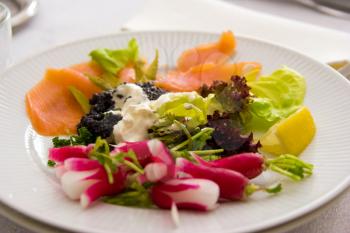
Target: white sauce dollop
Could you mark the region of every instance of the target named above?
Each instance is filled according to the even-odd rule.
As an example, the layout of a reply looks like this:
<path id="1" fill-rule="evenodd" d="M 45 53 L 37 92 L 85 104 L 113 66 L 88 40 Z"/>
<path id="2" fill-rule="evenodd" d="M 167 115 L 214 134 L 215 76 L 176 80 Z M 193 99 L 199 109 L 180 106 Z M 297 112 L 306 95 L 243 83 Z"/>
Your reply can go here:
<path id="1" fill-rule="evenodd" d="M 153 126 L 156 119 L 155 111 L 163 104 L 178 96 L 188 95 L 189 99 L 195 99 L 199 95 L 195 92 L 181 93 L 167 93 L 160 96 L 157 100 L 151 101 L 147 98 L 147 95 L 143 92 L 142 88 L 135 84 L 127 83 L 119 86 L 112 93 L 115 104 L 115 112 L 121 114 L 123 118 L 114 126 L 113 131 L 114 138 L 116 143 L 125 142 L 123 141 L 131 142 L 140 141 L 148 139 L 148 129 Z"/>
<path id="2" fill-rule="evenodd" d="M 114 126 L 113 133 L 116 143 L 127 141 L 127 142 L 131 142 L 140 141 L 148 139 L 148 129 L 155 123 L 156 117 L 153 111 L 149 106 L 150 102 L 146 95 L 143 91 L 141 87 L 137 86 L 138 85 L 128 83 L 120 85 L 113 93 L 113 99 L 115 102 L 115 109 L 120 110 L 123 117 L 124 118 Z"/>

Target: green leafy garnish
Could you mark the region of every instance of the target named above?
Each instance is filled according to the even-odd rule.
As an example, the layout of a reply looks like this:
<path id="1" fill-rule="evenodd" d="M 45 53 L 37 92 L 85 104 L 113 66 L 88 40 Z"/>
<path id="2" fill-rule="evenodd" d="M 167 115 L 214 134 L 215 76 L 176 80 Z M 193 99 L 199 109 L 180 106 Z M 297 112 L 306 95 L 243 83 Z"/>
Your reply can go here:
<path id="1" fill-rule="evenodd" d="M 254 193 L 258 191 L 262 191 L 271 194 L 276 194 L 282 191 L 282 184 L 276 184 L 275 186 L 269 187 L 262 187 L 253 183 L 249 183 L 245 188 L 245 194 L 246 196 L 250 196 Z"/>
<path id="2" fill-rule="evenodd" d="M 127 152 L 121 152 L 115 155 L 111 156 L 108 142 L 104 139 L 98 137 L 95 143 L 93 150 L 89 153 L 89 157 L 92 159 L 98 160 L 101 165 L 103 165 L 108 177 L 108 180 L 110 184 L 114 183 L 114 178 L 112 174 L 116 172 L 119 165 L 123 164 L 135 171 L 141 174 L 145 173 L 144 172 L 142 166 L 140 165 L 135 153 L 131 150 Z M 133 161 L 130 161 L 124 158 L 130 158 Z"/>
<path id="3" fill-rule="evenodd" d="M 194 92 L 188 92 L 186 93 L 168 93 L 162 96 L 158 100 L 159 102 L 152 103 L 151 108 L 155 111 L 158 116 L 158 120 L 154 124 L 149 130 L 149 134 L 150 138 L 156 138 L 160 140 L 169 147 L 173 147 L 187 139 L 186 145 L 189 150 L 201 150 L 205 144 L 205 141 L 211 136 L 203 135 L 201 139 L 193 140 L 192 136 L 199 132 L 201 127 L 205 126 L 207 122 L 208 107 L 213 97 L 213 94 L 205 98 Z"/>
<path id="4" fill-rule="evenodd" d="M 139 47 L 135 38 L 134 38 L 129 41 L 127 48 L 123 49 L 114 50 L 106 49 L 101 49 L 93 50 L 90 54 L 93 61 L 100 65 L 105 72 L 99 77 L 87 74 L 86 75 L 93 83 L 104 90 L 109 90 L 116 87 L 121 82 L 118 75 L 121 70 L 126 67 L 131 67 L 135 73 L 135 77 L 137 82 L 146 82 L 151 80 L 155 80 L 158 69 L 158 50 L 156 50 L 156 54 L 154 59 L 149 66 L 146 66 L 146 63 L 143 59 L 139 58 Z"/>
<path id="5" fill-rule="evenodd" d="M 156 78 L 157 73 L 158 69 L 158 66 L 159 54 L 158 50 L 156 50 L 156 54 L 154 59 L 151 63 L 147 68 L 145 71 L 145 77 L 147 81 L 151 80 L 155 80 Z"/>
<path id="6" fill-rule="evenodd" d="M 123 49 L 114 50 L 106 49 L 101 49 L 93 50 L 90 54 L 91 57 L 93 61 L 94 61 L 102 67 L 105 71 L 115 75 L 123 68 L 127 65 L 131 63 L 135 63 L 137 61 L 139 53 L 139 48 L 137 42 L 135 38 L 134 38 L 129 41 L 128 46 L 127 48 Z"/>
<path id="7" fill-rule="evenodd" d="M 140 184 L 136 181 L 135 181 L 128 185 L 128 186 L 127 190 L 116 196 L 110 197 L 104 197 L 103 201 L 110 204 L 135 207 L 151 208 L 153 205 L 148 189 L 144 186 Z"/>
<path id="8" fill-rule="evenodd" d="M 149 66 L 146 66 L 146 62 L 140 59 L 135 63 L 133 67 L 135 71 L 136 81 L 139 82 L 145 82 L 152 81 L 156 79 L 156 75 L 158 70 L 158 58 L 159 60 L 158 54 L 158 50 L 156 50 L 156 54 L 154 59 Z"/>
<path id="9" fill-rule="evenodd" d="M 284 67 L 275 71 L 270 75 L 261 77 L 255 81 L 252 81 L 247 84 L 251 87 L 251 92 L 255 95 L 248 107 L 251 114 L 251 117 L 247 124 L 247 128 L 251 130 L 265 131 L 278 121 L 287 117 L 300 108 L 303 102 L 306 90 L 306 85 L 303 77 L 295 71 L 286 67 Z"/>
<path id="10" fill-rule="evenodd" d="M 55 167 L 56 163 L 56 162 L 52 160 L 48 160 L 47 165 L 50 167 Z"/>
<path id="11" fill-rule="evenodd" d="M 64 138 L 54 137 L 52 140 L 53 145 L 55 148 L 67 146 L 73 145 L 73 143 L 71 139 L 72 138 L 66 139 Z"/>
<path id="12" fill-rule="evenodd" d="M 265 190 L 267 193 L 274 194 L 278 193 L 282 191 L 282 183 L 281 185 L 280 183 L 276 185 L 268 188 L 265 188 Z"/>
<path id="13" fill-rule="evenodd" d="M 215 155 L 203 155 L 205 156 L 201 156 L 201 158 L 207 161 L 213 161 L 219 159 L 223 158 L 221 157 L 223 156 Z"/>
<path id="14" fill-rule="evenodd" d="M 210 135 L 211 135 L 214 130 L 211 128 L 204 128 L 200 130 L 201 131 L 195 134 L 196 135 L 191 136 L 191 138 L 186 140 L 175 146 L 171 148 L 171 151 L 178 151 L 184 148 L 191 142 L 194 144 L 196 144 L 193 142 L 197 141 L 196 143 L 197 145 L 202 144 L 200 145 L 205 145 L 205 141 L 211 137 Z M 191 147 L 190 150 L 192 149 Z M 201 147 L 200 149 L 202 149 Z"/>
<path id="15" fill-rule="evenodd" d="M 89 157 L 92 159 L 98 160 L 101 165 L 103 165 L 108 177 L 108 182 L 113 185 L 114 181 L 113 173 L 116 172 L 117 167 L 115 162 L 114 162 L 112 157 L 110 156 L 110 152 L 109 145 L 106 140 L 102 139 L 99 136 L 96 141 L 92 151 L 89 153 Z"/>
<path id="16" fill-rule="evenodd" d="M 71 93 L 79 104 L 85 114 L 89 112 L 90 110 L 90 106 L 88 98 L 79 90 L 73 86 L 69 86 L 68 88 Z"/>
<path id="17" fill-rule="evenodd" d="M 292 179 L 292 180 L 299 181 L 303 179 L 308 176 L 312 175 L 313 169 L 313 165 L 309 163 L 303 161 L 297 157 L 293 155 L 287 154 L 283 155 L 281 155 L 278 157 L 274 159 L 268 159 L 265 163 L 267 168 L 282 175 L 286 176 Z"/>
<path id="18" fill-rule="evenodd" d="M 68 138 L 64 138 L 54 137 L 52 140 L 52 142 L 55 148 L 59 147 L 77 145 L 87 145 L 94 142 L 95 141 L 94 136 L 90 133 L 86 127 L 82 127 L 78 129 L 78 135 L 71 136 Z"/>

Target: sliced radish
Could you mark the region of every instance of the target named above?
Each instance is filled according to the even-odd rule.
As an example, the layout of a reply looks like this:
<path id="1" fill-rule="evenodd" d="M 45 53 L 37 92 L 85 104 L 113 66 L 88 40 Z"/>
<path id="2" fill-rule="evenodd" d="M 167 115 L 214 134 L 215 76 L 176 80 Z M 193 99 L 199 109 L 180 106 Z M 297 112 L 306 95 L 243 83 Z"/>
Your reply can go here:
<path id="1" fill-rule="evenodd" d="M 157 206 L 161 208 L 170 209 L 174 202 L 179 209 L 189 209 L 205 211 L 210 210 L 216 207 L 219 196 L 219 189 L 218 185 L 213 182 L 209 180 L 201 179 L 173 179 L 153 186 L 151 192 L 151 196 L 153 201 Z"/>

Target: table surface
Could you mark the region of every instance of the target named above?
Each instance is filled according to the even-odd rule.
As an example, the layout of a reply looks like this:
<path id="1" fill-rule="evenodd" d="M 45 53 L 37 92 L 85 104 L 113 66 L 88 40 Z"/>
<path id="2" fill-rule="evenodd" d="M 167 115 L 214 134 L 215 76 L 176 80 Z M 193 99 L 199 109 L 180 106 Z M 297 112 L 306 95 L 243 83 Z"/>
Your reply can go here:
<path id="1" fill-rule="evenodd" d="M 41 0 L 40 2 L 38 15 L 34 17 L 31 21 L 14 31 L 12 47 L 12 60 L 15 63 L 29 56 L 57 45 L 84 38 L 103 34 L 107 34 L 119 31 L 122 25 L 132 18 L 142 7 L 145 2 L 144 0 L 103 0 L 99 1 L 87 0 L 77 0 L 73 1 L 65 0 Z M 272 14 L 284 17 L 288 16 L 296 20 L 344 31 L 350 33 L 350 21 L 329 16 L 308 8 L 301 6 L 293 1 L 267 0 L 227 0 L 231 3 Z M 287 233 L 326 233 L 330 232 L 343 233 L 349 232 L 350 226 L 350 213 L 349 209 L 350 197 L 350 189 L 331 207 L 311 222 L 297 228 Z M 30 233 L 32 232 L 0 216 L 0 228 L 2 233 Z"/>

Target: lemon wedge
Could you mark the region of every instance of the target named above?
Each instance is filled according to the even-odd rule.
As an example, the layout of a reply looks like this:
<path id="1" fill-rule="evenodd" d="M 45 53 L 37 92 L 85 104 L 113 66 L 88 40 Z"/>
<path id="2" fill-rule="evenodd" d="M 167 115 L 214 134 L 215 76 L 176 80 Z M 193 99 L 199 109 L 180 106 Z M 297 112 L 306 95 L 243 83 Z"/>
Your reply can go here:
<path id="1" fill-rule="evenodd" d="M 276 155 L 287 154 L 299 155 L 311 142 L 316 132 L 316 127 L 312 115 L 307 107 L 303 107 L 291 115 L 287 118 L 281 121 L 273 126 L 261 137 L 260 141 L 262 145 L 262 150 L 269 153 Z"/>

